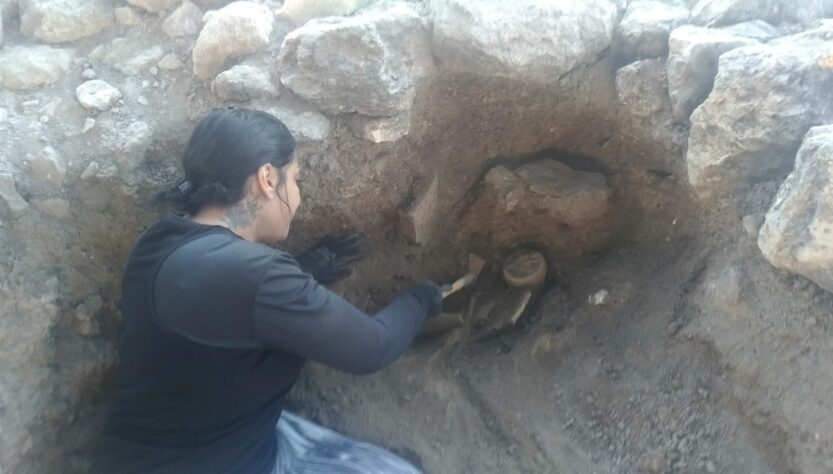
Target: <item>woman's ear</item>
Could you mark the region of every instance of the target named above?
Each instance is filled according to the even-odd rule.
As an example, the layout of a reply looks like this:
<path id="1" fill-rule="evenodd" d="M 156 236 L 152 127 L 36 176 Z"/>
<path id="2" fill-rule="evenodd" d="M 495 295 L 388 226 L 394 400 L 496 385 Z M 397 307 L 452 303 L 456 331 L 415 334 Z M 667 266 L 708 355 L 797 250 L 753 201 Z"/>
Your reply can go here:
<path id="1" fill-rule="evenodd" d="M 256 190 L 268 198 L 271 199 L 275 197 L 278 178 L 277 170 L 271 164 L 263 164 L 257 171 L 255 178 L 255 182 Z"/>

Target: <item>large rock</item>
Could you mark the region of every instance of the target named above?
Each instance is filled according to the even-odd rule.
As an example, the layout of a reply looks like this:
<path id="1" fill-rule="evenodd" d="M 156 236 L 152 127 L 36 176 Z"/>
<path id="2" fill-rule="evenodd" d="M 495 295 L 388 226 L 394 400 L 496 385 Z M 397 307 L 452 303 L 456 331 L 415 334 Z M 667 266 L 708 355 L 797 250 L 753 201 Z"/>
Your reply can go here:
<path id="1" fill-rule="evenodd" d="M 203 19 L 203 12 L 193 3 L 188 0 L 184 0 L 182 4 L 167 17 L 162 24 L 162 29 L 165 34 L 172 39 L 189 38 L 195 37 L 200 31 Z"/>
<path id="2" fill-rule="evenodd" d="M 420 17 L 412 5 L 396 2 L 382 9 L 365 10 L 355 17 L 320 19 L 311 21 L 287 35 L 282 46 L 279 61 L 279 69 L 283 85 L 324 110 L 334 113 L 356 112 L 371 116 L 388 116 L 395 115 L 410 108 L 419 79 L 427 74 L 432 63 L 429 41 Z"/>
<path id="3" fill-rule="evenodd" d="M 479 195 L 463 221 L 461 235 L 473 235 L 490 245 L 509 248 L 526 241 L 537 242 L 560 254 L 575 255 L 603 243 L 609 237 L 608 218 L 611 192 L 603 175 L 575 170 L 553 159 L 544 159 L 512 169 L 502 166 L 491 169 L 484 177 Z"/>
<path id="4" fill-rule="evenodd" d="M 172 9 L 183 0 L 128 0 L 128 3 L 143 9 L 149 12 L 156 13 Z"/>
<path id="5" fill-rule="evenodd" d="M 273 98 L 279 96 L 279 90 L 275 85 L 268 70 L 248 65 L 238 65 L 219 74 L 212 83 L 211 88 L 213 93 L 219 98 L 226 101 L 246 102 L 253 99 L 262 98 Z"/>
<path id="6" fill-rule="evenodd" d="M 204 18 L 205 24 L 194 47 L 193 54 L 194 74 L 203 79 L 210 79 L 218 73 L 227 59 L 241 56 L 253 53 L 265 47 L 268 43 L 273 29 L 274 17 L 270 9 L 266 6 L 249 1 L 234 2 L 219 10 L 207 12 Z"/>
<path id="7" fill-rule="evenodd" d="M 40 45 L 36 46 L 7 46 L 0 50 L 0 87 L 19 91 L 34 90 L 55 83 L 68 71 L 74 55 L 71 50 L 54 48 L 47 46 Z"/>
<path id="8" fill-rule="evenodd" d="M 122 93 L 116 88 L 104 81 L 96 79 L 84 82 L 76 88 L 76 95 L 79 101 L 84 108 L 102 111 L 108 110 L 119 100 L 123 97 Z"/>
<path id="9" fill-rule="evenodd" d="M 668 84 L 665 60 L 657 59 L 645 59 L 630 64 L 617 70 L 615 81 L 617 96 L 617 107 L 621 133 L 628 146 L 646 153 L 660 157 L 668 157 L 675 156 L 681 145 L 673 129 L 673 119 L 671 111 L 671 104 L 668 94 Z M 675 160 L 664 158 L 660 167 L 670 172 L 677 172 Z"/>
<path id="10" fill-rule="evenodd" d="M 689 12 L 687 8 L 671 5 L 655 0 L 639 0 L 630 3 L 620 24 L 619 31 L 619 51 L 627 57 L 651 58 L 665 56 L 668 51 L 668 40 L 670 32 L 689 21 Z"/>
<path id="11" fill-rule="evenodd" d="M 319 18 L 331 16 L 339 16 L 348 15 L 371 2 L 373 0 L 352 0 L 320 1 L 298 0 L 285 0 L 278 14 L 288 19 L 296 25 L 299 26 L 314 18 Z"/>
<path id="12" fill-rule="evenodd" d="M 716 26 L 743 22 L 761 18 L 770 18 L 773 14 L 773 0 L 700 0 L 694 6 L 692 10 L 692 19 L 696 24 L 703 25 Z"/>
<path id="13" fill-rule="evenodd" d="M 104 0 L 69 1 L 65 0 L 20 0 L 20 27 L 22 32 L 30 38 L 50 43 L 60 43 L 74 41 L 97 34 L 112 24 L 114 16 L 111 2 Z"/>
<path id="14" fill-rule="evenodd" d="M 466 0 L 430 0 L 428 4 L 433 25 L 434 53 L 445 68 L 487 76 L 495 76 L 549 83 L 575 68 L 595 62 L 600 53 L 610 47 L 618 15 L 618 8 L 608 0 L 580 1 L 486 0 L 474 2 Z"/>
<path id="15" fill-rule="evenodd" d="M 692 9 L 692 19 L 696 24 L 711 26 L 727 25 L 751 20 L 762 19 L 775 23 L 788 22 L 794 22 L 810 24 L 824 16 L 825 10 L 824 0 L 802 0 L 798 2 L 794 0 L 699 0 Z"/>
<path id="16" fill-rule="evenodd" d="M 103 62 L 112 66 L 124 75 L 131 76 L 147 73 L 151 67 L 155 65 L 165 54 L 165 50 L 159 45 L 155 45 L 148 47 L 145 41 L 138 41 L 134 39 L 116 38 L 111 43 L 102 58 Z"/>
<path id="17" fill-rule="evenodd" d="M 719 30 L 729 33 L 733 35 L 757 40 L 761 42 L 767 42 L 783 35 L 778 29 L 765 21 L 761 20 L 755 20 L 736 24 L 721 28 Z"/>
<path id="18" fill-rule="evenodd" d="M 691 26 L 684 26 L 673 31 L 670 36 L 669 43 L 668 72 L 669 91 L 675 120 L 681 123 L 687 122 L 693 110 L 704 101 L 711 91 L 718 71 L 718 59 L 724 52 L 743 46 L 758 44 L 758 41 L 715 29 Z"/>
<path id="19" fill-rule="evenodd" d="M 828 23 L 817 29 L 762 45 L 748 46 L 730 51 L 720 56 L 719 69 L 713 90 L 707 100 L 692 114 L 687 161 L 689 181 L 701 198 L 728 197 L 740 198 L 736 193 L 746 185 L 784 176 L 789 171 L 802 138 L 809 128 L 833 120 L 833 62 L 833 24 Z"/>
<path id="20" fill-rule="evenodd" d="M 776 266 L 807 277 L 829 291 L 833 291 L 833 125 L 812 128 L 807 134 L 797 156 L 794 170 L 782 185 L 761 229 L 758 241 L 759 247 L 769 262 Z"/>

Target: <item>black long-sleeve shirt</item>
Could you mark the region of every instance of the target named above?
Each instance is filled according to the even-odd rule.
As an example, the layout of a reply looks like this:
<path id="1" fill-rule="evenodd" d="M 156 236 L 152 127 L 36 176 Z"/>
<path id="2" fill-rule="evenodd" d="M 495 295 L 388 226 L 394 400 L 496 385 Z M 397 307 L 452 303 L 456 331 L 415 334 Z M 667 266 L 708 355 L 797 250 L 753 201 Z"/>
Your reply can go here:
<path id="1" fill-rule="evenodd" d="M 246 241 L 224 227 L 203 225 L 172 213 L 154 224 L 137 240 L 124 273 L 119 377 L 106 427 L 98 446 L 95 472 L 270 473 L 276 458 L 275 426 L 288 391 L 295 382 L 307 358 L 349 373 L 369 373 L 383 368 L 406 350 L 425 318 L 428 303 L 419 291 L 405 292 L 372 318 L 325 288 L 301 270 L 291 255 L 261 244 Z"/>

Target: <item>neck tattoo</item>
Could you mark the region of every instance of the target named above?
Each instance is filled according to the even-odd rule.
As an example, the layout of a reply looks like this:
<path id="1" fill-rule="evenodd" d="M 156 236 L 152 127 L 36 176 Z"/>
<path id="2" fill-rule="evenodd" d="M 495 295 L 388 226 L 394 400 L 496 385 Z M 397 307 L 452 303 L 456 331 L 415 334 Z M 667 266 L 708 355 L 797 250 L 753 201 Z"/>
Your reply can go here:
<path id="1" fill-rule="evenodd" d="M 257 213 L 261 209 L 261 205 L 258 199 L 248 198 L 247 199 L 224 212 L 223 219 L 230 229 L 240 229 L 248 227 L 253 223 Z"/>

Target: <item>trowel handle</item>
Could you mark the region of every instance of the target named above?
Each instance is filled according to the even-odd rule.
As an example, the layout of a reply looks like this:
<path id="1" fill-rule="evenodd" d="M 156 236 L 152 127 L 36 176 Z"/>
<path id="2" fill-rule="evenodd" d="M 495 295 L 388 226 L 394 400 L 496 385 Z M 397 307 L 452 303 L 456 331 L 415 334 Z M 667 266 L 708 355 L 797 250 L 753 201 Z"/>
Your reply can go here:
<path id="1" fill-rule="evenodd" d="M 476 276 L 473 274 L 469 274 L 460 278 L 451 284 L 444 285 L 441 290 L 442 292 L 442 296 L 444 299 L 460 290 L 474 282 Z"/>

